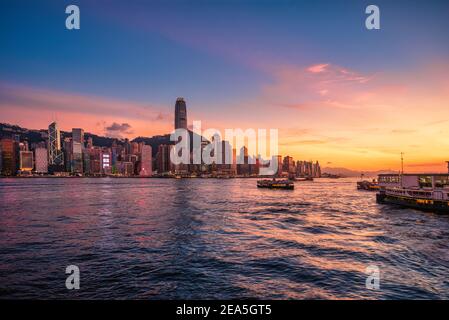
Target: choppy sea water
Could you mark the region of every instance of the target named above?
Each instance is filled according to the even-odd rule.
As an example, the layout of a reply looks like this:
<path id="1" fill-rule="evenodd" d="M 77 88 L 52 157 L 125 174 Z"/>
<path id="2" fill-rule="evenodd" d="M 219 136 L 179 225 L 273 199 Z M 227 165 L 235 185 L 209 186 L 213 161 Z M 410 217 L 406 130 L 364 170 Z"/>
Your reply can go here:
<path id="1" fill-rule="evenodd" d="M 35 178 L 29 179 L 0 179 L 0 298 L 78 299 L 219 299 L 242 298 L 297 299 L 449 299 L 449 217 L 419 211 L 376 204 L 375 193 L 356 191 L 355 179 L 318 179 L 313 182 L 297 182 L 294 191 L 256 189 L 256 179 L 188 179 Z M 81 289 L 68 291 L 65 286 L 67 265 L 77 265 L 81 273 Z M 380 268 L 380 288 L 372 291 L 366 288 L 366 268 L 369 264 Z"/>

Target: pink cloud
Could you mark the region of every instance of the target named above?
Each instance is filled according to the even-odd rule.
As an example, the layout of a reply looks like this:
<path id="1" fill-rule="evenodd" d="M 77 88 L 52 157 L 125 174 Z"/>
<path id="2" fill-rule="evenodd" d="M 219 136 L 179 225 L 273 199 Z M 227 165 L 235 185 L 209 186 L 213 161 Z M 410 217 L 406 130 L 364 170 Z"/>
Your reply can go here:
<path id="1" fill-rule="evenodd" d="M 73 127 L 83 127 L 93 133 L 102 134 L 111 133 L 105 128 L 114 123 L 125 123 L 134 129 L 123 132 L 126 137 L 132 134 L 168 133 L 171 127 L 172 118 L 169 107 L 158 106 L 137 102 L 87 95 L 31 87 L 19 86 L 0 82 L 0 111 L 2 115 L 2 121 L 26 126 L 37 129 L 46 128 L 51 121 L 56 117 L 64 130 L 69 130 Z"/>
<path id="2" fill-rule="evenodd" d="M 319 73 L 325 71 L 325 69 L 330 65 L 328 64 L 316 64 L 318 65 L 313 65 L 307 68 L 307 72 L 308 71 L 312 73 Z"/>
<path id="3" fill-rule="evenodd" d="M 274 83 L 267 85 L 263 88 L 263 94 L 272 104 L 302 109 L 307 108 L 334 108 L 353 109 L 362 107 L 369 97 L 370 91 L 375 86 L 373 82 L 374 75 L 365 75 L 349 69 L 330 64 L 317 64 L 304 68 L 293 66 L 282 66 L 273 70 Z"/>

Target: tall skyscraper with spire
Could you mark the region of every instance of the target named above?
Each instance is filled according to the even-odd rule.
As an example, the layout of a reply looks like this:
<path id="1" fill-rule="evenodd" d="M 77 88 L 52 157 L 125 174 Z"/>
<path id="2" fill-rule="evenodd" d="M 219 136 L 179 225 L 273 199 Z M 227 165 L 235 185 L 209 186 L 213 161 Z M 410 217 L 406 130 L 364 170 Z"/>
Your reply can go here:
<path id="1" fill-rule="evenodd" d="M 48 130 L 48 161 L 50 166 L 62 166 L 64 163 L 63 153 L 61 149 L 61 141 L 60 132 L 56 122 L 54 122 L 49 125 Z"/>
<path id="2" fill-rule="evenodd" d="M 180 97 L 181 98 L 177 98 L 175 106 L 175 129 L 181 129 L 179 128 L 187 129 L 187 115 L 186 104 L 184 99 Z"/>

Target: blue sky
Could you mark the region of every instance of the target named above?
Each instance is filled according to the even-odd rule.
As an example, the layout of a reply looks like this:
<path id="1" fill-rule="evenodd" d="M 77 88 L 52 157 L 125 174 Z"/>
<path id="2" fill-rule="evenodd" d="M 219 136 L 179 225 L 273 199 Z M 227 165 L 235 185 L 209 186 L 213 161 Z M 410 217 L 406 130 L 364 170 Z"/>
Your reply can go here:
<path id="1" fill-rule="evenodd" d="M 365 8 L 370 1 L 339 1 L 94 1 L 2 1 L 1 20 L 2 49 L 0 55 L 1 80 L 136 100 L 162 103 L 173 100 L 173 96 L 184 95 L 202 103 L 226 100 L 254 94 L 260 84 L 269 81 L 268 76 L 257 64 L 284 64 L 305 65 L 322 62 L 346 66 L 365 72 L 396 68 L 406 68 L 417 60 L 431 58 L 449 50 L 449 41 L 444 41 L 449 27 L 449 6 L 447 1 L 376 1 L 381 10 L 381 31 L 369 32 L 364 28 Z M 81 31 L 65 30 L 65 6 L 72 3 L 79 5 L 81 12 Z"/>

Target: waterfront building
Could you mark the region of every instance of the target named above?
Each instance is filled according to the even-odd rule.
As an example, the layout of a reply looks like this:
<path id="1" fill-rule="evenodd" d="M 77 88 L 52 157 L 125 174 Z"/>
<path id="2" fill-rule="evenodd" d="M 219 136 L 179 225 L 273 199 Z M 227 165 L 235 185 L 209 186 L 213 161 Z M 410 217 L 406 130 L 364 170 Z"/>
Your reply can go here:
<path id="1" fill-rule="evenodd" d="M 307 176 L 313 176 L 313 172 L 311 171 L 313 171 L 312 167 L 312 163 L 310 162 L 305 162 L 306 167 L 306 171 L 305 169 Z"/>
<path id="2" fill-rule="evenodd" d="M 72 144 L 72 138 L 68 137 L 65 137 L 63 143 L 63 152 L 64 158 L 63 156 L 64 162 L 64 167 L 66 172 L 71 172 L 72 170 L 73 147 Z"/>
<path id="3" fill-rule="evenodd" d="M 102 152 L 101 148 L 97 147 L 93 147 L 93 148 L 84 150 L 84 156 L 85 160 L 84 161 L 85 173 L 89 174 L 90 175 L 98 175 L 102 173 Z"/>
<path id="4" fill-rule="evenodd" d="M 34 153 L 35 151 L 35 171 L 38 173 L 47 173 L 48 171 L 48 152 L 46 148 L 38 147 L 39 148 L 35 148 Z"/>
<path id="5" fill-rule="evenodd" d="M 250 174 L 250 168 L 248 152 L 248 148 L 245 146 L 240 149 L 240 151 L 237 166 L 237 172 L 239 175 L 243 175 L 245 176 Z"/>
<path id="6" fill-rule="evenodd" d="M 170 152 L 173 145 L 168 145 L 162 144 L 158 146 L 158 151 L 156 155 L 156 162 L 157 170 L 159 174 L 168 172 L 172 171 L 172 167 L 170 159 Z"/>
<path id="7" fill-rule="evenodd" d="M 129 162 L 133 163 L 134 167 L 136 167 L 137 163 L 139 160 L 139 155 L 137 154 L 128 154 L 126 155 L 121 159 L 125 161 L 125 162 Z"/>
<path id="8" fill-rule="evenodd" d="M 119 150 L 117 146 L 112 146 L 111 149 L 111 162 L 112 166 L 115 166 L 118 160 L 120 153 L 120 148 Z"/>
<path id="9" fill-rule="evenodd" d="M 309 167 L 307 162 L 305 161 L 299 161 L 299 163 L 297 163 L 297 175 L 303 177 L 309 176 Z"/>
<path id="10" fill-rule="evenodd" d="M 147 145 L 142 145 L 141 147 L 140 166 L 139 175 L 144 176 L 151 176 L 152 174 L 152 150 L 151 146 Z"/>
<path id="11" fill-rule="evenodd" d="M 286 156 L 285 158 L 284 156 L 282 167 L 283 172 L 287 172 L 289 174 L 296 174 L 296 168 L 295 163 L 292 157 L 290 156 Z"/>
<path id="12" fill-rule="evenodd" d="M 48 157 L 49 165 L 53 171 L 62 171 L 64 164 L 64 158 L 63 153 L 61 149 L 61 138 L 59 129 L 57 124 L 58 123 L 54 122 L 49 125 L 48 130 Z"/>
<path id="13" fill-rule="evenodd" d="M 317 160 L 314 164 L 312 161 L 297 161 L 296 163 L 296 167 L 295 172 L 296 170 L 296 175 L 300 177 L 310 177 L 317 178 L 321 177 L 321 168 L 319 163 Z"/>
<path id="14" fill-rule="evenodd" d="M 82 155 L 84 147 L 84 130 L 80 128 L 73 128 L 72 131 L 72 141 L 71 164 L 71 172 L 76 173 L 83 173 L 83 155 Z"/>
<path id="15" fill-rule="evenodd" d="M 227 141 L 223 140 L 219 145 L 218 156 L 218 162 L 216 166 L 219 175 L 228 175 L 233 176 L 237 174 L 236 153 L 236 149 L 231 147 L 233 146 Z"/>
<path id="16" fill-rule="evenodd" d="M 78 142 L 72 140 L 72 151 L 71 155 L 72 159 L 71 164 L 71 172 L 76 173 L 83 173 L 83 158 L 82 154 L 83 150 L 82 144 Z"/>
<path id="17" fill-rule="evenodd" d="M 19 169 L 21 172 L 28 171 L 26 172 L 31 172 L 33 169 L 34 165 L 33 156 L 33 152 L 31 151 L 20 151 L 19 154 Z"/>
<path id="18" fill-rule="evenodd" d="M 90 152 L 91 148 L 87 148 L 85 149 L 84 149 L 82 154 L 83 158 L 83 170 L 84 174 L 88 175 L 91 174 L 90 159 Z"/>
<path id="19" fill-rule="evenodd" d="M 95 155 L 92 160 L 92 157 L 90 161 L 90 166 L 92 174 L 94 175 L 98 175 L 102 173 L 101 162 L 101 161 L 97 155 Z"/>
<path id="20" fill-rule="evenodd" d="M 138 149 L 139 155 L 142 151 L 143 146 L 145 146 L 145 143 L 143 142 L 139 142 L 138 145 Z"/>
<path id="21" fill-rule="evenodd" d="M 303 162 L 301 161 L 297 161 L 296 164 L 296 175 L 300 177 L 303 176 L 304 176 L 303 167 Z"/>
<path id="22" fill-rule="evenodd" d="M 138 155 L 140 152 L 139 148 L 139 144 L 136 142 L 132 142 L 131 145 L 131 150 L 130 154 L 134 155 Z"/>
<path id="23" fill-rule="evenodd" d="M 0 149 L 2 150 L 1 154 L 2 158 L 2 170 L 1 174 L 7 176 L 11 176 L 17 174 L 17 159 L 18 147 L 18 143 L 12 139 L 5 138 L 0 140 Z"/>
<path id="24" fill-rule="evenodd" d="M 321 169 L 320 165 L 318 161 L 316 161 L 316 163 L 314 165 L 314 177 L 318 177 L 317 178 L 321 177 Z"/>
<path id="25" fill-rule="evenodd" d="M 180 97 L 176 99 L 175 110 L 175 129 L 184 128 L 182 129 L 187 129 L 187 116 L 186 103 L 184 99 Z"/>
<path id="26" fill-rule="evenodd" d="M 280 177 L 281 176 L 282 176 L 283 169 L 283 165 L 282 156 L 280 155 L 274 155 L 276 156 L 272 156 L 272 160 L 270 161 L 275 161 L 273 162 L 277 163 L 277 171 L 276 175 Z"/>
<path id="27" fill-rule="evenodd" d="M 122 175 L 126 176 L 130 176 L 134 174 L 134 164 L 131 162 L 123 161 L 125 162 L 121 162 L 121 170 L 120 170 Z"/>
<path id="28" fill-rule="evenodd" d="M 249 174 L 252 175 L 259 175 L 260 160 L 257 156 L 253 161 L 249 161 Z"/>
<path id="29" fill-rule="evenodd" d="M 87 141 L 87 145 L 86 148 L 89 149 L 93 148 L 93 139 L 92 137 L 88 137 Z"/>
<path id="30" fill-rule="evenodd" d="M 129 139 L 126 138 L 124 144 L 124 152 L 125 156 L 127 154 L 131 154 L 131 142 L 130 144 Z"/>
<path id="31" fill-rule="evenodd" d="M 83 146 L 81 147 L 84 148 L 84 130 L 80 128 L 72 128 L 72 138 L 73 142 L 79 143 Z"/>
<path id="32" fill-rule="evenodd" d="M 101 165 L 102 171 L 104 174 L 108 174 L 112 173 L 111 154 L 109 149 L 106 148 L 102 150 L 101 157 Z"/>

